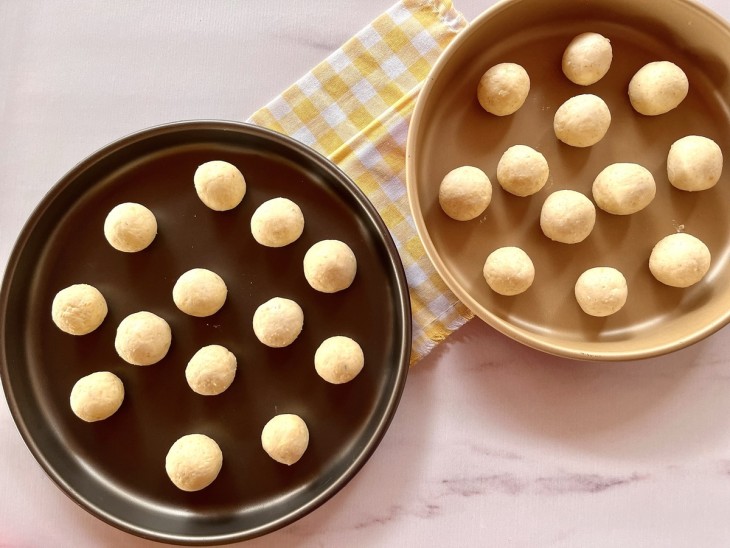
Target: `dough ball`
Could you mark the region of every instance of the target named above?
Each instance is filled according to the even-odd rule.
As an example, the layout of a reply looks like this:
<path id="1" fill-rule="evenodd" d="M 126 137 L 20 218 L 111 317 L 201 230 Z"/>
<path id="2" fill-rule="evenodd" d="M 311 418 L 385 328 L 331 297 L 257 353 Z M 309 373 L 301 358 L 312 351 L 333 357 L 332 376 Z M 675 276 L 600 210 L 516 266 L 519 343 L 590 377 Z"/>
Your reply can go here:
<path id="1" fill-rule="evenodd" d="M 190 492 L 199 491 L 210 485 L 216 478 L 221 470 L 223 458 L 222 452 L 218 444 L 208 436 L 201 434 L 189 434 L 180 438 L 172 445 L 167 454 L 165 462 L 165 469 L 168 476 L 175 486 L 184 491 Z"/>
<path id="2" fill-rule="evenodd" d="M 487 70 L 479 81 L 477 93 L 479 103 L 487 111 L 498 116 L 503 116 L 513 114 L 524 104 L 530 89 L 530 80 L 526 71 L 521 65 L 513 63 L 500 63 Z"/>
<path id="3" fill-rule="evenodd" d="M 150 312 L 141 311 L 132 314 L 123 319 L 117 329 L 115 341 L 115 347 L 118 354 L 125 361 L 133 365 L 143 366 L 155 364 L 164 358 L 168 351 L 171 343 L 171 330 L 167 322 L 162 318 Z"/>
<path id="4" fill-rule="evenodd" d="M 651 116 L 663 114 L 674 109 L 685 99 L 689 89 L 689 83 L 687 77 L 681 68 L 673 63 L 666 61 L 650 62 L 641 68 L 632 78 L 629 84 L 628 92 L 631 103 L 634 109 L 641 114 Z"/>
<path id="5" fill-rule="evenodd" d="M 304 317 L 302 309 L 295 301 L 284 298 L 276 297 L 267 301 L 258 307 L 253 316 L 253 329 L 256 336 L 264 345 L 274 348 L 288 347 L 298 337 L 303 327 Z"/>
<path id="6" fill-rule="evenodd" d="M 195 392 L 202 395 L 218 395 L 228 389 L 235 377 L 237 366 L 236 356 L 224 347 L 219 345 L 209 345 L 198 350 L 189 361 L 185 371 L 185 375 L 190 388 Z"/>
<path id="7" fill-rule="evenodd" d="M 497 180 L 504 190 L 516 196 L 529 196 L 541 190 L 547 181 L 549 174 L 548 163 L 542 154 L 528 146 L 522 145 L 516 145 L 509 148 L 502 156 L 497 167 Z"/>
<path id="8" fill-rule="evenodd" d="M 306 253 L 303 262 L 304 275 L 311 287 L 318 291 L 326 293 L 334 293 L 348 288 L 352 283 L 355 277 L 357 269 L 357 260 L 350 247 L 346 244 L 337 240 L 323 240 L 314 244 Z"/>
<path id="9" fill-rule="evenodd" d="M 114 207 L 106 217 L 104 225 L 104 235 L 111 246 L 120 251 L 129 253 L 141 251 L 150 245 L 156 236 L 157 232 L 157 223 L 154 214 L 143 205 L 135 203 L 123 203 Z"/>
<path id="10" fill-rule="evenodd" d="M 588 147 L 596 144 L 604 137 L 609 128 L 611 121 L 611 115 L 607 105 L 601 98 L 591 94 L 584 94 L 570 98 L 559 107 L 554 116 L 554 131 L 557 138 L 566 144 L 576 147 Z"/>
<path id="11" fill-rule="evenodd" d="M 534 266 L 529 256 L 521 249 L 517 247 L 503 247 L 492 252 L 487 258 L 483 268 L 483 275 L 490 288 L 501 295 L 510 296 L 516 295 L 524 292 L 531 286 L 534 280 L 535 272 Z"/>
<path id="12" fill-rule="evenodd" d="M 653 176 L 646 168 L 634 163 L 616 163 L 608 166 L 601 171 L 594 181 L 592 188 L 593 197 L 598 207 L 609 213 L 617 215 L 627 215 L 635 213 L 643 209 L 651 203 L 656 193 L 656 186 Z"/>
<path id="13" fill-rule="evenodd" d="M 199 268 L 194 268 L 181 275 L 173 287 L 173 300 L 178 308 L 183 312 L 192 316 L 205 317 L 215 314 L 225 303 L 227 295 L 227 286 L 221 277 L 210 270 Z"/>
<path id="14" fill-rule="evenodd" d="M 582 310 L 589 315 L 599 317 L 604 317 L 615 313 L 623 307 L 627 299 L 628 291 L 626 280 L 622 273 L 615 268 L 607 267 L 596 267 L 585 271 L 578 279 L 575 285 L 575 297 Z"/>
<path id="15" fill-rule="evenodd" d="M 441 182 L 439 190 L 439 202 L 443 211 L 454 220 L 463 221 L 471 220 L 481 215 L 490 204 L 492 195 L 492 185 L 487 175 L 480 169 L 470 166 L 463 166 L 450 171 Z"/>
<path id="16" fill-rule="evenodd" d="M 545 235 L 552 240 L 568 244 L 573 244 L 583 241 L 591 232 L 595 224 L 596 214 L 594 205 L 586 196 L 578 192 L 570 190 L 561 190 L 553 193 L 544 201 L 540 217 L 540 225 Z"/>
<path id="17" fill-rule="evenodd" d="M 107 315 L 108 309 L 106 301 L 98 289 L 88 284 L 75 284 L 58 292 L 54 298 L 52 305 L 52 319 L 56 326 L 64 332 L 73 335 L 86 335 L 99 327 Z"/>
<path id="18" fill-rule="evenodd" d="M 359 344 L 352 339 L 344 336 L 334 336 L 323 341 L 315 353 L 314 360 L 316 371 L 324 380 L 333 384 L 342 384 L 350 381 L 358 375 L 364 366 L 364 354 Z"/>
<path id="19" fill-rule="evenodd" d="M 683 288 L 688 287 L 700 281 L 708 271 L 711 263 L 711 255 L 709 250 L 703 242 L 694 236 L 684 233 L 675 233 L 664 238 L 657 243 L 651 253 L 649 263 L 650 271 L 657 280 L 669 286 Z"/>
<path id="20" fill-rule="evenodd" d="M 124 397 L 124 387 L 122 381 L 113 373 L 106 371 L 99 371 L 81 378 L 74 384 L 70 397 L 70 405 L 75 415 L 86 422 L 93 422 L 103 420 L 114 414 L 122 404 Z"/>
<path id="21" fill-rule="evenodd" d="M 297 462 L 307 449 L 309 441 L 309 432 L 306 424 L 299 416 L 292 414 L 281 414 L 274 417 L 264 426 L 261 436 L 262 447 L 271 458 L 282 464 L 291 465 Z"/>
<path id="22" fill-rule="evenodd" d="M 600 34 L 591 32 L 586 32 L 575 37 L 569 44 L 564 52 L 562 59 L 562 69 L 566 77 L 574 83 L 585 86 L 593 84 L 600 80 L 609 70 L 612 60 L 612 48 L 609 40 Z"/>
<path id="23" fill-rule="evenodd" d="M 711 139 L 700 136 L 687 136 L 676 141 L 670 148 L 667 161 L 667 172 L 670 183 L 678 189 L 688 191 L 699 191 L 711 188 L 720 180 L 723 164 L 723 156 L 720 147 Z"/>
<path id="24" fill-rule="evenodd" d="M 298 205 L 289 199 L 278 197 L 265 202 L 258 207 L 251 218 L 251 229 L 253 237 L 259 244 L 269 247 L 282 247 L 294 242 L 301 236 L 304 226 L 304 217 Z"/>
<path id="25" fill-rule="evenodd" d="M 206 206 L 216 211 L 224 211 L 232 209 L 239 205 L 246 193 L 246 182 L 240 171 L 232 164 L 222 161 L 209 161 L 199 166 L 194 175 L 194 186 L 199 197 Z"/>

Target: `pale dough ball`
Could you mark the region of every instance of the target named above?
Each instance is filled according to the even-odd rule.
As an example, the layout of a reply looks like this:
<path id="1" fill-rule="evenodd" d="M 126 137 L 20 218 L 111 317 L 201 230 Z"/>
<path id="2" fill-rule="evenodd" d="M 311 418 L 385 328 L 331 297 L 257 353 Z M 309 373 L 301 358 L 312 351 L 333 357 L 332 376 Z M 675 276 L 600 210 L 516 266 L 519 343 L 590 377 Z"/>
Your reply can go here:
<path id="1" fill-rule="evenodd" d="M 351 248 L 346 244 L 338 240 L 323 240 L 314 244 L 306 253 L 303 262 L 304 275 L 311 287 L 318 291 L 326 293 L 334 293 L 348 288 L 352 283 L 355 277 L 357 269 L 357 260 Z"/>
<path id="2" fill-rule="evenodd" d="M 641 114 L 650 116 L 663 114 L 676 108 L 684 99 L 688 93 L 689 83 L 686 75 L 682 69 L 673 63 L 666 61 L 650 62 L 642 67 L 632 78 L 629 84 L 628 92 L 631 103 L 635 110 Z"/>
<path id="3" fill-rule="evenodd" d="M 289 199 L 278 197 L 265 202 L 258 207 L 251 218 L 251 229 L 253 237 L 259 244 L 269 247 L 283 247 L 297 240 L 303 232 L 304 224 L 304 217 L 298 205 Z"/>
<path id="4" fill-rule="evenodd" d="M 657 243 L 651 253 L 649 263 L 650 271 L 658 281 L 670 286 L 682 288 L 688 287 L 700 281 L 708 271 L 711 263 L 711 255 L 709 250 L 703 242 L 694 236 L 684 233 L 675 233 L 664 238 Z"/>
<path id="5" fill-rule="evenodd" d="M 596 217 L 595 206 L 586 196 L 578 192 L 570 190 L 561 190 L 553 193 L 544 201 L 540 217 L 540 225 L 545 235 L 552 240 L 568 244 L 572 244 L 580 242 L 586 239 L 593 229 Z"/>
<path id="6" fill-rule="evenodd" d="M 223 456 L 219 445 L 211 438 L 202 434 L 189 434 L 180 438 L 170 447 L 165 460 L 165 469 L 168 476 L 175 486 L 184 491 L 189 492 L 199 491 L 210 485 L 217 477 L 222 467 Z"/>
<path id="7" fill-rule="evenodd" d="M 575 297 L 582 310 L 589 315 L 599 317 L 604 317 L 618 312 L 626 302 L 628 294 L 626 279 L 621 272 L 614 268 L 608 267 L 596 267 L 585 271 L 578 279 L 575 285 Z"/>
<path id="8" fill-rule="evenodd" d="M 463 221 L 471 220 L 481 215 L 490 204 L 492 195 L 492 187 L 491 182 L 486 174 L 478 168 L 470 166 L 461 166 L 450 171 L 442 180 L 439 190 L 439 202 L 443 211 L 454 220 Z"/>
<path id="9" fill-rule="evenodd" d="M 115 413 L 122 404 L 124 397 L 124 387 L 122 381 L 113 373 L 106 371 L 99 371 L 83 377 L 76 382 L 72 389 L 70 397 L 70 405 L 75 415 L 86 422 L 93 422 L 106 419 Z"/>
<path id="10" fill-rule="evenodd" d="M 479 103 L 487 111 L 498 116 L 503 116 L 513 114 L 524 104 L 530 89 L 530 80 L 527 72 L 521 65 L 513 63 L 500 63 L 487 70 L 479 81 L 477 93 Z"/>
<path id="11" fill-rule="evenodd" d="M 143 205 L 135 203 L 123 203 L 114 207 L 106 217 L 104 225 L 104 235 L 111 246 L 120 251 L 129 253 L 141 251 L 150 245 L 157 235 L 157 223 L 154 214 Z"/>
<path id="12" fill-rule="evenodd" d="M 314 358 L 315 368 L 320 377 L 333 384 L 342 384 L 350 381 L 358 375 L 364 366 L 364 354 L 359 344 L 351 338 L 343 336 L 334 336 L 323 341 L 316 351 Z"/>
<path id="13" fill-rule="evenodd" d="M 292 414 L 281 414 L 274 417 L 264 426 L 261 436 L 262 447 L 271 458 L 282 464 L 291 465 L 297 462 L 307 449 L 309 441 L 309 432 L 306 424 L 299 416 Z"/>
<path id="14" fill-rule="evenodd" d="M 522 145 L 516 145 L 509 148 L 502 156 L 497 167 L 497 179 L 502 188 L 511 194 L 522 197 L 531 195 L 542 189 L 548 179 L 549 173 L 548 163 L 542 154 L 528 146 Z"/>
<path id="15" fill-rule="evenodd" d="M 699 191 L 711 188 L 719 181 L 722 172 L 723 162 L 723 156 L 720 147 L 711 139 L 700 136 L 687 136 L 678 140 L 671 146 L 667 160 L 667 172 L 670 183 L 678 189 L 688 191 Z"/>
<path id="16" fill-rule="evenodd" d="M 643 166 L 633 163 L 616 163 L 608 166 L 601 171 L 594 181 L 592 191 L 595 202 L 602 210 L 615 215 L 627 215 L 635 213 L 643 209 L 651 203 L 656 193 L 656 185 L 652 174 Z"/>
<path id="17" fill-rule="evenodd" d="M 302 309 L 295 301 L 279 297 L 275 297 L 260 305 L 255 312 L 253 318 L 253 329 L 256 336 L 264 345 L 274 348 L 288 347 L 299 335 L 303 327 L 304 317 Z"/>
<path id="18" fill-rule="evenodd" d="M 516 295 L 524 292 L 531 286 L 534 280 L 535 272 L 534 266 L 529 256 L 521 249 L 517 247 L 503 247 L 492 252 L 487 258 L 483 268 L 483 275 L 490 288 L 501 295 L 510 296 Z"/>
<path id="19" fill-rule="evenodd" d="M 218 395 L 225 391 L 233 382 L 237 368 L 236 356 L 223 346 L 217 345 L 210 345 L 202 348 L 195 353 L 188 363 L 185 372 L 186 379 L 191 389 L 195 392 L 202 395 Z"/>
<path id="20" fill-rule="evenodd" d="M 194 268 L 181 275 L 173 287 L 173 301 L 181 311 L 192 316 L 201 317 L 206 317 L 216 313 L 225 303 L 227 296 L 227 286 L 221 277 L 210 270 L 199 268 Z"/>
<path id="21" fill-rule="evenodd" d="M 242 200 L 246 191 L 246 182 L 240 171 L 232 164 L 222 161 L 209 161 L 199 166 L 194 175 L 194 186 L 199 197 L 206 206 L 217 211 L 225 211 L 235 208 Z"/>
<path id="22" fill-rule="evenodd" d="M 577 35 L 567 46 L 562 58 L 562 69 L 566 77 L 574 83 L 585 86 L 595 83 L 605 76 L 611 66 L 612 58 L 612 48 L 609 40 L 601 34 L 590 32 Z"/>
<path id="23" fill-rule="evenodd" d="M 554 117 L 554 131 L 557 138 L 568 145 L 576 147 L 588 147 L 596 144 L 604 137 L 609 128 L 611 121 L 611 115 L 608 107 L 603 99 L 591 94 L 583 94 L 571 98 L 564 102 L 557 110 Z"/>
<path id="24" fill-rule="evenodd" d="M 108 310 L 107 303 L 99 290 L 89 284 L 74 284 L 58 292 L 54 298 L 52 305 L 52 319 L 56 326 L 64 332 L 73 335 L 85 335 L 97 329 L 106 317 Z"/>
<path id="25" fill-rule="evenodd" d="M 171 330 L 167 322 L 162 318 L 148 311 L 141 311 L 132 314 L 123 319 L 117 329 L 115 341 L 115 348 L 120 357 L 127 362 L 133 365 L 143 366 L 155 364 L 164 358 L 168 351 L 171 343 Z"/>

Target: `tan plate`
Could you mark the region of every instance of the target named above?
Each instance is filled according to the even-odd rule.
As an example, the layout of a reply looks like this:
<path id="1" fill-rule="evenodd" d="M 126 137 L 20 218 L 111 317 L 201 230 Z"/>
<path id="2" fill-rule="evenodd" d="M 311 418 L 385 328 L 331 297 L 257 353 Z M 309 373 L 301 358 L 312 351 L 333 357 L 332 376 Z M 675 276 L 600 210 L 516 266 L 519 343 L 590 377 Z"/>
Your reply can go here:
<path id="1" fill-rule="evenodd" d="M 730 318 L 729 224 L 730 182 L 727 169 L 714 189 L 696 193 L 677 191 L 668 183 L 665 158 L 674 140 L 694 133 L 712 138 L 730 156 L 730 79 L 730 27 L 716 15 L 686 0 L 666 0 L 660 4 L 630 0 L 513 0 L 497 4 L 474 21 L 448 48 L 433 70 L 419 97 L 409 133 L 407 171 L 409 200 L 419 234 L 436 269 L 459 298 L 478 316 L 505 334 L 532 347 L 558 355 L 582 359 L 625 360 L 660 355 L 698 341 L 725 325 Z M 549 241 L 538 226 L 543 199 L 558 189 L 575 189 L 591 197 L 591 182 L 604 167 L 613 162 L 636 162 L 650 169 L 657 183 L 657 196 L 647 209 L 630 216 L 613 216 L 598 209 L 596 226 L 590 237 L 580 244 L 567 245 Z M 680 229 L 699 237 L 709 246 L 713 259 L 710 271 L 699 284 L 684 290 L 667 287 L 655 280 L 647 268 L 650 251 L 659 239 Z M 647 62 L 668 59 L 684 69 L 690 81 L 689 95 L 677 109 L 655 118 L 636 114 L 627 98 L 627 86 L 634 73 Z M 604 98 L 612 113 L 612 124 L 604 140 L 588 149 L 573 148 L 556 141 L 552 127 L 554 112 L 568 97 L 589 92 Z M 438 187 L 445 173 L 461 165 L 475 165 L 489 174 L 494 190 L 492 202 L 484 215 L 467 223 L 447 218 L 438 204 Z M 477 82 L 486 69 L 501 61 L 523 64 L 532 81 L 527 102 L 515 115 L 500 118 L 483 111 L 476 98 Z M 582 313 L 574 297 L 574 282 L 583 271 L 593 266 L 613 266 L 624 272 L 630 294 L 625 308 L 609 318 L 594 318 Z M 552 170 L 546 187 L 532 197 L 520 198 L 504 192 L 496 181 L 496 166 L 504 150 L 515 144 L 529 145 L 544 153 Z M 564 48 L 575 35 L 589 31 L 598 32 L 610 38 L 614 56 L 610 72 L 597 84 L 585 87 L 571 83 L 560 70 Z M 509 244 L 524 248 L 536 266 L 536 280 L 526 294 L 505 298 L 491 291 L 482 277 L 482 267 L 489 252 Z"/>

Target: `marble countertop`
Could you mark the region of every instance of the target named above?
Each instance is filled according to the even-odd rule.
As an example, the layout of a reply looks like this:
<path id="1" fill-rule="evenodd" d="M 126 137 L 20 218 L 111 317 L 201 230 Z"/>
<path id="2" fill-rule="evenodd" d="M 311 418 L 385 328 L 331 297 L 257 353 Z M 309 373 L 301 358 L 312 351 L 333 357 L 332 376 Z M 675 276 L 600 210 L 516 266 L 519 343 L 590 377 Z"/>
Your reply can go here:
<path id="1" fill-rule="evenodd" d="M 461 328 L 411 371 L 398 412 L 381 445 L 359 474 L 328 503 L 290 526 L 247 544 L 251 546 L 727 546 L 730 542 L 730 336 L 728 328 L 691 347 L 665 357 L 630 363 L 583 363 L 549 356 L 517 344 L 476 319 Z M 0 263 L 4 266 L 23 222 L 50 186 L 80 159 L 112 140 L 142 128 L 173 120 L 207 118 L 244 120 L 393 3 L 385 0 L 287 2 L 220 1 L 98 2 L 91 0 L 0 0 L 0 144 Z M 109 527 L 76 505 L 50 481 L 24 445 L 4 400 L 0 404 L 0 546 L 158 546 Z M 471 19 L 494 2 L 488 0 L 455 0 L 456 7 Z M 730 2 L 709 0 L 704 3 L 730 19 Z"/>

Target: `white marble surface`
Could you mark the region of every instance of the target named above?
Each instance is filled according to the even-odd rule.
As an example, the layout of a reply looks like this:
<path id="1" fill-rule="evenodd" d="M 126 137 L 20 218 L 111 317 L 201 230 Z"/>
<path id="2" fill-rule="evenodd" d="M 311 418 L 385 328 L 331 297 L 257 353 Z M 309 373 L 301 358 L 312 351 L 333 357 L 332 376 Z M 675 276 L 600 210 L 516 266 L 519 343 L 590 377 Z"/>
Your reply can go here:
<path id="1" fill-rule="evenodd" d="M 730 334 L 727 328 L 695 346 L 663 358 L 623 364 L 579 363 L 547 356 L 516 344 L 480 322 L 472 320 L 412 370 L 396 417 L 382 444 L 364 468 L 333 500 L 293 525 L 250 543 L 254 546 L 729 546 L 730 542 Z M 79 159 L 121 135 L 158 123 L 197 118 L 244 119 L 390 5 L 391 0 L 229 1 L 168 0 L 156 2 L 122 0 L 117 2 L 0 0 L 0 191 L 0 262 L 3 266 L 23 222 L 48 188 Z M 105 525 L 74 504 L 44 474 L 22 442 L 3 399 L 0 408 L 0 546 L 156 546 Z M 470 19 L 494 2 L 487 0 L 456 0 L 456 6 Z M 730 2 L 709 0 L 705 3 L 730 18 Z"/>

